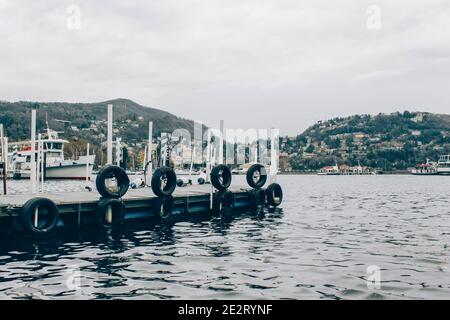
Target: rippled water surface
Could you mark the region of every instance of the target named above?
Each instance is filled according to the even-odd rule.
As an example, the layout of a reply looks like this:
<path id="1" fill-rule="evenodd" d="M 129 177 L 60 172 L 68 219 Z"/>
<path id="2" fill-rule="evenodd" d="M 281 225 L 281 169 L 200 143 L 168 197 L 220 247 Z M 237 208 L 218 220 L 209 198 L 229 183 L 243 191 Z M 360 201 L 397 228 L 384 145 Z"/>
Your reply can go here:
<path id="1" fill-rule="evenodd" d="M 87 298 L 108 299 L 121 298 L 144 299 L 280 299 L 396 299 L 401 298 L 450 299 L 450 204 L 450 177 L 378 176 L 281 176 L 279 180 L 285 191 L 283 210 L 258 216 L 242 212 L 231 219 L 211 218 L 204 216 L 170 225 L 141 223 L 110 232 L 96 230 L 75 232 L 40 241 L 18 240 L 0 241 L 0 299 L 25 298 L 64 299 Z M 377 280 L 376 268 L 380 269 L 380 289 L 373 288 L 374 283 L 366 280 Z"/>

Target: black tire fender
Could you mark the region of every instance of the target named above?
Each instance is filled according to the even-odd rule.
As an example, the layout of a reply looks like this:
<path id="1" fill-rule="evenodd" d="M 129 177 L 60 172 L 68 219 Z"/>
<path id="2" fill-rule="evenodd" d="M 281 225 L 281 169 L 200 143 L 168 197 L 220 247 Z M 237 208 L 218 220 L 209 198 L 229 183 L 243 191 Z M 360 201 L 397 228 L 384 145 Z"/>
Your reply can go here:
<path id="1" fill-rule="evenodd" d="M 226 190 L 231 184 L 232 179 L 232 175 L 230 169 L 225 165 L 221 164 L 214 167 L 211 171 L 211 182 L 214 187 L 218 190 L 220 191 L 222 190 Z"/>
<path id="2" fill-rule="evenodd" d="M 262 189 L 254 189 L 250 191 L 251 206 L 253 209 L 257 209 L 264 205 L 266 202 L 266 192 Z"/>
<path id="3" fill-rule="evenodd" d="M 227 190 L 217 191 L 213 196 L 213 206 L 212 210 L 214 214 L 218 214 L 223 215 L 229 213 L 233 209 L 234 203 L 234 194 L 231 192 Z"/>
<path id="4" fill-rule="evenodd" d="M 273 183 L 268 186 L 266 190 L 267 202 L 268 205 L 275 207 L 279 206 L 282 203 L 283 199 L 283 191 L 281 187 L 278 183 Z"/>
<path id="5" fill-rule="evenodd" d="M 151 181 L 151 187 L 154 194 L 159 197 L 166 197 L 171 196 L 175 189 L 177 185 L 177 178 L 176 174 L 172 168 L 166 167 L 160 167 L 154 171 Z M 162 184 L 163 180 L 165 180 L 165 185 Z"/>
<path id="6" fill-rule="evenodd" d="M 167 196 L 169 197 L 164 197 L 158 198 L 154 201 L 156 201 L 155 205 L 156 213 L 163 221 L 167 221 L 168 220 L 172 217 L 174 206 L 174 200 L 172 196 Z"/>
<path id="7" fill-rule="evenodd" d="M 34 198 L 27 201 L 23 206 L 20 212 L 19 217 L 22 225 L 25 230 L 29 233 L 36 235 L 40 235 L 47 234 L 51 232 L 56 228 L 59 221 L 59 211 L 57 207 L 54 202 L 49 199 L 45 198 Z M 35 226 L 35 213 L 38 209 L 38 218 L 43 216 L 47 218 L 42 226 L 42 224 Z M 43 208 L 46 209 L 46 213 L 39 213 L 39 210 Z"/>
<path id="8" fill-rule="evenodd" d="M 96 178 L 96 187 L 101 196 L 105 198 L 115 198 L 117 199 L 123 197 L 129 189 L 130 181 L 128 176 L 123 168 L 116 166 L 111 165 L 107 165 L 102 168 L 99 172 Z M 116 179 L 118 188 L 116 190 L 112 190 L 107 187 L 106 183 L 107 179 Z"/>
<path id="9" fill-rule="evenodd" d="M 113 226 L 115 226 L 123 224 L 125 213 L 126 208 L 124 204 L 120 199 L 112 198 L 100 198 L 98 202 L 98 207 L 96 212 L 96 216 L 97 220 L 99 226 L 107 228 Z M 107 212 L 108 208 L 111 208 L 111 222 L 108 221 Z"/>
<path id="10" fill-rule="evenodd" d="M 264 166 L 260 164 L 253 164 L 248 170 L 246 175 L 246 179 L 249 186 L 253 188 L 258 189 L 263 187 L 267 180 L 267 172 L 265 166 Z M 254 178 L 258 178 L 257 180 Z"/>

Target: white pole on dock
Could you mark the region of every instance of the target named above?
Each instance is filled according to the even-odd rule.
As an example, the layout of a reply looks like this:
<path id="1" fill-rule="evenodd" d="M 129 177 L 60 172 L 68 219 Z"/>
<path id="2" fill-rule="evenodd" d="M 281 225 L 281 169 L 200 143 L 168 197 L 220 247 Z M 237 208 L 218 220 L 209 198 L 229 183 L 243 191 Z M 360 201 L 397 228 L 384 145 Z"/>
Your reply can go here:
<path id="1" fill-rule="evenodd" d="M 270 178 L 271 182 L 277 182 L 278 164 L 277 143 L 276 139 L 278 139 L 278 130 L 277 130 L 273 128 L 271 130 L 271 159 L 270 174 Z"/>
<path id="2" fill-rule="evenodd" d="M 121 157 L 122 153 L 121 138 L 116 138 L 116 165 L 119 166 L 120 166 Z"/>
<path id="3" fill-rule="evenodd" d="M 108 108 L 107 125 L 107 164 L 112 164 L 113 162 L 113 155 L 112 151 L 113 145 L 112 131 L 113 131 L 112 127 L 113 123 L 113 106 L 112 104 L 108 104 Z"/>
<path id="4" fill-rule="evenodd" d="M 4 128 L 3 124 L 0 124 L 0 145 L 1 157 L 0 162 L 4 162 L 5 163 L 4 147 Z"/>
<path id="5" fill-rule="evenodd" d="M 225 131 L 224 124 L 224 120 L 220 120 L 220 130 L 219 149 L 219 164 L 223 164 L 224 162 L 224 139 Z"/>
<path id="6" fill-rule="evenodd" d="M 192 147 L 191 157 L 191 161 L 189 175 L 189 180 L 193 181 L 192 180 L 192 174 L 194 165 L 195 157 L 195 143 Z"/>
<path id="7" fill-rule="evenodd" d="M 217 154 L 217 150 L 213 145 L 212 149 L 211 162 L 211 170 L 216 164 Z"/>
<path id="8" fill-rule="evenodd" d="M 256 138 L 257 140 L 255 142 L 255 147 L 254 162 L 255 164 L 258 163 L 258 151 L 259 153 L 258 146 L 258 137 Z"/>
<path id="9" fill-rule="evenodd" d="M 90 150 L 90 143 L 87 143 L 87 150 L 86 157 L 87 155 L 86 166 L 86 181 L 89 181 L 90 179 L 89 170 Z"/>
<path id="10" fill-rule="evenodd" d="M 4 143 L 4 152 L 3 150 L 4 156 L 4 161 L 5 171 L 7 174 L 8 170 L 8 137 L 4 137 L 3 139 Z"/>
<path id="11" fill-rule="evenodd" d="M 206 160 L 206 182 L 208 182 L 210 181 L 211 163 L 211 131 L 212 130 L 208 129 L 207 137 L 207 141 Z"/>
<path id="12" fill-rule="evenodd" d="M 146 181 L 151 181 L 152 173 L 153 169 L 152 156 L 152 146 L 153 126 L 153 122 L 149 120 L 148 142 L 148 144 L 146 150 L 146 162 L 144 163 L 144 167 L 148 162 L 147 173 L 146 171 L 147 175 Z"/>
<path id="13" fill-rule="evenodd" d="M 38 136 L 38 140 L 37 145 L 38 146 L 36 164 L 36 183 L 38 191 L 42 192 L 44 190 L 39 190 L 40 188 L 40 171 L 41 153 L 41 149 L 42 151 L 41 144 L 41 135 L 39 132 Z"/>
<path id="14" fill-rule="evenodd" d="M 207 150 L 206 169 L 206 182 L 210 182 L 211 167 L 212 155 L 211 136 L 211 129 L 208 129 L 207 139 Z M 210 186 L 210 208 L 212 211 L 213 207 L 213 197 L 214 189 L 212 183 Z"/>
<path id="15" fill-rule="evenodd" d="M 45 158 L 44 151 L 44 146 L 43 141 L 41 141 L 41 145 L 40 149 L 42 153 L 41 154 L 41 188 L 41 192 L 44 192 L 44 184 L 45 174 L 44 169 L 45 161 L 44 163 Z"/>
<path id="16" fill-rule="evenodd" d="M 147 162 L 147 150 L 148 146 L 145 146 L 144 149 L 144 155 L 143 164 L 143 168 L 145 171 L 145 166 Z"/>
<path id="17" fill-rule="evenodd" d="M 36 137 L 36 110 L 34 109 L 32 110 L 31 119 L 31 156 L 30 171 L 31 193 L 34 194 L 37 192 L 36 187 L 36 161 L 35 157 Z"/>

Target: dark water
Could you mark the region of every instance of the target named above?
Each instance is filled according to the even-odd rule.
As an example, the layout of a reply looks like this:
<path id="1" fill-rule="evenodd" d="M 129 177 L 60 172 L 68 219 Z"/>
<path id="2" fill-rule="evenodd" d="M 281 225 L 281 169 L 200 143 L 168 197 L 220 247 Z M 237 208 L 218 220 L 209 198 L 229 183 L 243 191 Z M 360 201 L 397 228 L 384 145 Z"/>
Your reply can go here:
<path id="1" fill-rule="evenodd" d="M 280 299 L 396 299 L 401 298 L 450 299 L 450 204 L 450 177 L 376 176 L 335 177 L 301 176 L 281 176 L 279 180 L 286 192 L 282 212 L 267 213 L 263 216 L 242 213 L 231 219 L 201 217 L 195 220 L 179 222 L 172 225 L 144 224 L 133 225 L 111 232 L 73 232 L 62 237 L 34 242 L 14 240 L 0 242 L 0 299 L 32 298 L 55 299 L 112 299 L 116 298 L 145 299 Z"/>

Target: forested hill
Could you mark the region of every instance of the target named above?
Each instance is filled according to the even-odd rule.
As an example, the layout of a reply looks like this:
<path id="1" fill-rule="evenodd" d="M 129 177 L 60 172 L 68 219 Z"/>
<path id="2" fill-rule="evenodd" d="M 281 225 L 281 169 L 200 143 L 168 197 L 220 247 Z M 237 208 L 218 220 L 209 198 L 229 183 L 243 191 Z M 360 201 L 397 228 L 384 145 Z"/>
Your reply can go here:
<path id="1" fill-rule="evenodd" d="M 355 165 L 359 162 L 364 165 L 383 170 L 404 170 L 420 162 L 424 162 L 428 158 L 435 160 L 442 154 L 450 154 L 450 115 L 436 114 L 421 112 L 410 112 L 406 111 L 389 114 L 367 115 L 356 115 L 344 118 L 337 118 L 322 122 L 318 122 L 296 137 L 287 137 L 282 139 L 281 147 L 284 152 L 288 153 L 290 164 L 294 170 L 315 170 L 327 165 L 342 164 Z"/>
<path id="2" fill-rule="evenodd" d="M 98 103 L 65 103 L 53 102 L 49 103 L 39 102 L 0 102 L 0 122 L 5 126 L 8 137 L 12 141 L 30 138 L 31 111 L 33 108 L 37 109 L 37 121 L 38 131 L 41 132 L 46 126 L 45 122 L 47 117 L 50 128 L 60 131 L 64 131 L 63 137 L 69 139 L 73 137 L 83 138 L 94 143 L 104 140 L 106 130 L 107 104 L 114 104 L 114 127 L 118 135 L 128 142 L 141 141 L 148 136 L 148 121 L 154 121 L 154 134 L 158 135 L 160 131 L 171 132 L 177 128 L 183 128 L 193 131 L 193 122 L 176 116 L 165 111 L 140 105 L 130 100 L 124 99 L 117 99 Z"/>

